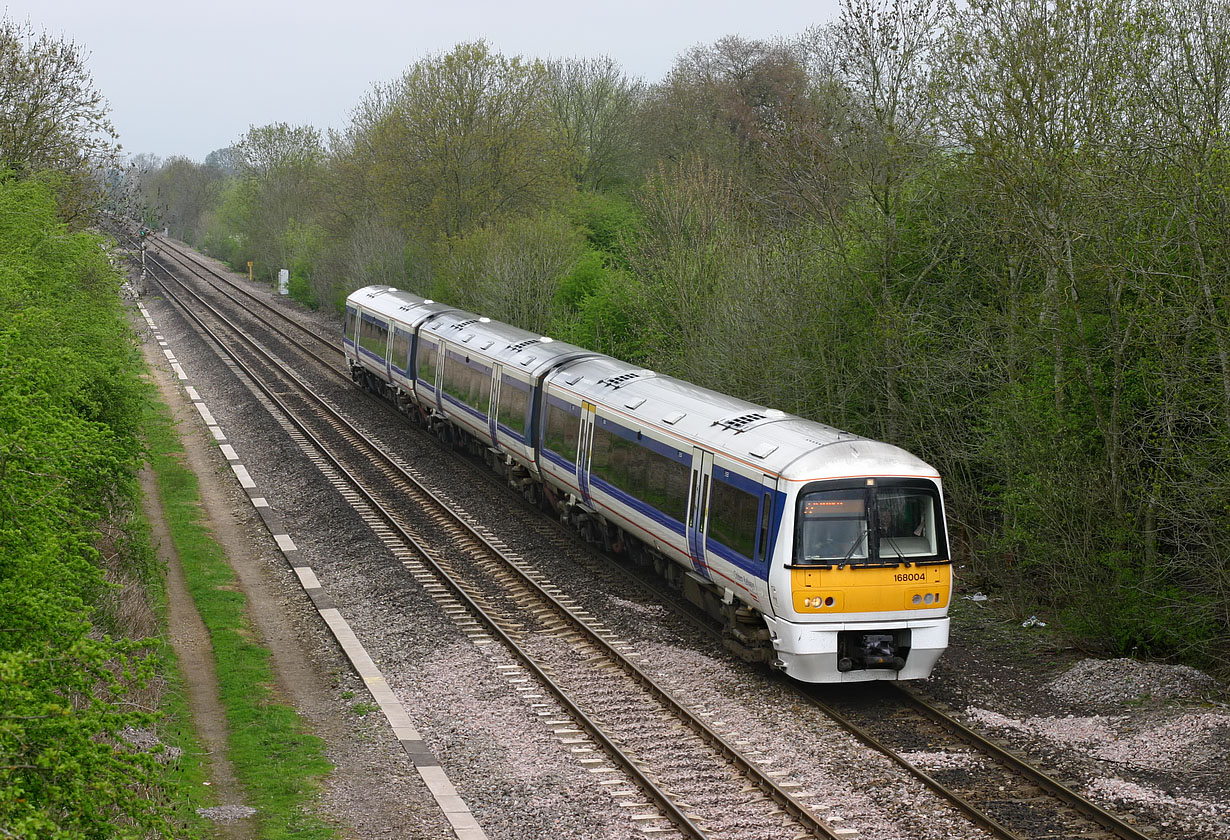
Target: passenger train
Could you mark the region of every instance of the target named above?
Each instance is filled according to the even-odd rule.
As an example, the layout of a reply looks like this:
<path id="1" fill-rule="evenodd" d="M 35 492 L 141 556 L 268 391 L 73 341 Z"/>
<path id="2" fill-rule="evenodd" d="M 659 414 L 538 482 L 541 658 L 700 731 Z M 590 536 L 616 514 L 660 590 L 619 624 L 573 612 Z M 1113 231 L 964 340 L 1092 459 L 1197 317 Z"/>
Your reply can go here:
<path id="1" fill-rule="evenodd" d="M 407 415 L 452 443 L 482 455 L 511 485 L 607 550 L 656 569 L 683 597 L 722 623 L 724 646 L 749 661 L 766 663 L 803 682 L 836 682 L 925 678 L 947 645 L 952 577 L 940 477 L 932 467 L 901 449 L 712 391 L 597 353 L 385 286 L 370 286 L 351 293 L 346 302 L 343 345 L 353 381 L 393 401 Z"/>

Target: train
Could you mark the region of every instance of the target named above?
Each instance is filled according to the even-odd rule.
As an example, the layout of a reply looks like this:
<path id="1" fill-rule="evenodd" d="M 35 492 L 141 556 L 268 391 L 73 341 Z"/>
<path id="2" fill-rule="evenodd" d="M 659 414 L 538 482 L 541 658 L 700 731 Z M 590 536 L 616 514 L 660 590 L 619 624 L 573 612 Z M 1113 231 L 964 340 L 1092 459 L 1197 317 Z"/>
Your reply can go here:
<path id="1" fill-rule="evenodd" d="M 343 347 L 350 378 L 453 446 L 480 456 L 515 489 L 607 552 L 658 572 L 676 594 L 721 624 L 723 646 L 746 661 L 766 664 L 801 682 L 830 683 L 926 678 L 947 646 L 953 577 L 940 474 L 906 450 L 733 397 L 392 287 L 377 284 L 354 291 L 345 302 Z"/>

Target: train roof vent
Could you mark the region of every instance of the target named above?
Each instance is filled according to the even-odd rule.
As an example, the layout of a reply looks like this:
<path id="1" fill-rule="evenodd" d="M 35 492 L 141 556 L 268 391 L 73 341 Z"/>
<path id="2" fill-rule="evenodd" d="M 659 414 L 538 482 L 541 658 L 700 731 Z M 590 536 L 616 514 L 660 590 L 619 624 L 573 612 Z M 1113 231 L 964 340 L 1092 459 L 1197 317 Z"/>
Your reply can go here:
<path id="1" fill-rule="evenodd" d="M 740 415 L 731 418 L 715 421 L 713 425 L 719 425 L 737 432 L 744 430 L 745 428 L 758 421 L 767 419 L 766 414 L 756 412 Z"/>
<path id="2" fill-rule="evenodd" d="M 521 360 L 520 364 L 523 366 L 527 366 L 536 360 L 537 357 L 534 355 L 529 355 Z"/>
<path id="3" fill-rule="evenodd" d="M 463 336 L 461 339 L 462 343 L 467 343 L 473 339 L 475 334 L 471 332 Z"/>
<path id="4" fill-rule="evenodd" d="M 450 325 L 450 329 L 459 331 L 470 325 L 476 323 L 481 319 L 475 318 L 471 318 L 454 323 Z"/>
<path id="5" fill-rule="evenodd" d="M 637 370 L 613 376 L 598 380 L 598 384 L 608 386 L 617 389 L 628 383 L 637 379 L 653 376 L 654 372 L 650 370 Z"/>
<path id="6" fill-rule="evenodd" d="M 489 340 L 481 345 L 481 350 L 487 350 L 494 344 L 494 340 Z"/>
<path id="7" fill-rule="evenodd" d="M 643 397 L 634 397 L 625 403 L 625 406 L 629 409 L 635 410 L 645 403 L 646 399 Z"/>
<path id="8" fill-rule="evenodd" d="M 687 414 L 684 412 L 675 411 L 663 417 L 663 422 L 672 425 L 674 425 Z"/>
<path id="9" fill-rule="evenodd" d="M 535 338 L 531 338 L 508 345 L 506 349 L 510 351 L 517 352 L 521 351 L 523 349 L 539 342 L 539 339 Z"/>
<path id="10" fill-rule="evenodd" d="M 618 388 L 630 381 L 631 381 L 641 376 L 639 371 L 632 372 L 609 377 L 599 380 L 598 384 L 602 384 L 614 388 Z"/>

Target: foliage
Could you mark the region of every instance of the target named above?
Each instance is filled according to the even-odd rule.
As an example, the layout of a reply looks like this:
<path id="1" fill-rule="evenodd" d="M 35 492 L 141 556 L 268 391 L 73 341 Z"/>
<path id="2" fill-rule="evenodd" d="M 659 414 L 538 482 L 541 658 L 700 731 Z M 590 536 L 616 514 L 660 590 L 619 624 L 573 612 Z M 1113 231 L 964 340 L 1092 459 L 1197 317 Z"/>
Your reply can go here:
<path id="1" fill-rule="evenodd" d="M 560 278 L 579 257 L 583 240 L 575 227 L 559 214 L 545 214 L 511 221 L 505 225 L 488 227 L 448 240 L 448 259 L 439 266 L 430 295 L 533 331 L 545 332 L 556 318 L 556 295 Z"/>
<path id="2" fill-rule="evenodd" d="M 100 525 L 121 509 L 140 454 L 137 433 L 142 391 L 134 372 L 132 341 L 120 309 L 117 274 L 110 266 L 96 236 L 70 233 L 58 220 L 54 193 L 42 183 L 9 179 L 0 184 L 0 491 L 0 675 L 0 829 L 9 836 L 142 837 L 167 829 L 167 813 L 151 793 L 160 783 L 154 756 L 127 748 L 120 737 L 125 728 L 148 726 L 151 716 L 126 700 L 151 673 L 152 663 L 141 644 L 114 639 L 93 629 L 94 603 L 105 588 L 97 545 Z"/>
<path id="3" fill-rule="evenodd" d="M 99 190 L 93 174 L 112 162 L 119 150 L 114 129 L 107 116 L 107 102 L 95 88 L 86 66 L 87 54 L 83 47 L 71 41 L 36 32 L 29 23 L 16 23 L 5 14 L 0 20 L 0 172 L 9 171 L 19 177 L 53 171 L 63 176 L 55 181 L 61 217 L 78 227 L 87 224 Z"/>
<path id="4" fill-rule="evenodd" d="M 545 122 L 542 96 L 547 74 L 542 63 L 492 53 L 483 41 L 458 46 L 448 54 L 419 61 L 392 85 L 371 95 L 379 101 L 374 122 L 355 131 L 369 149 L 371 172 L 366 183 L 377 192 L 382 216 L 409 230 L 455 237 L 512 215 L 545 207 L 565 186 Z"/>

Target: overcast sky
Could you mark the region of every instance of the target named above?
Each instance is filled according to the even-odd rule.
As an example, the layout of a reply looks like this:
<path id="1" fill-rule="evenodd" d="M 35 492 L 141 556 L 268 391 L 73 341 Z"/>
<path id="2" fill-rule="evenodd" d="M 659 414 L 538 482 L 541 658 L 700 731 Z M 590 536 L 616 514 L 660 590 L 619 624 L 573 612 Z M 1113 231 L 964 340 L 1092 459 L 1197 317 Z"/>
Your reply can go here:
<path id="1" fill-rule="evenodd" d="M 392 80 L 418 59 L 481 38 L 505 54 L 540 58 L 609 55 L 630 75 L 660 81 L 680 52 L 734 33 L 751 39 L 794 35 L 837 16 L 837 0 L 739 0 L 628 0 L 600 3 L 557 0 L 397 2 L 374 0 L 274 2 L 267 0 L 206 0 L 200 3 L 75 0 L 0 0 L 7 16 L 81 43 L 90 54 L 88 67 L 97 86 L 108 99 L 125 154 L 184 155 L 200 161 L 211 151 L 236 141 L 250 126 L 280 121 L 336 129 L 346 124 L 348 112 L 374 83 Z"/>

